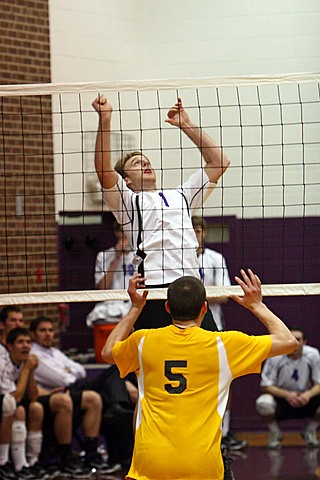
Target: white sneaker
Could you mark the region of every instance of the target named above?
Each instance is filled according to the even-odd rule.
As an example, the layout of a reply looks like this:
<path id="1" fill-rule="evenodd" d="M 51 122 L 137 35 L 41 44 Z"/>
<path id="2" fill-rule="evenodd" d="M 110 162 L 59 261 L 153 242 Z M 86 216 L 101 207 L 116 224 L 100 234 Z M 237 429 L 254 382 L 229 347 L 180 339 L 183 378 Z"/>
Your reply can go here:
<path id="1" fill-rule="evenodd" d="M 318 448 L 320 447 L 320 443 L 317 438 L 317 432 L 314 430 L 309 430 L 306 428 L 301 434 L 301 435 L 304 439 L 308 448 Z"/>
<path id="2" fill-rule="evenodd" d="M 280 432 L 275 433 L 271 432 L 269 435 L 268 444 L 268 448 L 271 449 L 279 449 L 281 446 L 281 444 L 283 437 L 282 433 Z"/>

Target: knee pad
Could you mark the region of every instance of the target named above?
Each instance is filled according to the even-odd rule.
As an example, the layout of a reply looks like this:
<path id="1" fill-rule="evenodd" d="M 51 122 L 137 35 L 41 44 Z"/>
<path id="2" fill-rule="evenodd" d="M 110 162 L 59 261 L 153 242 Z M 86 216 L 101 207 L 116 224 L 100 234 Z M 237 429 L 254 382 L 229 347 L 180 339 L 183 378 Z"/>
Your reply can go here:
<path id="1" fill-rule="evenodd" d="M 2 415 L 5 416 L 10 416 L 14 414 L 16 409 L 16 401 L 14 397 L 11 394 L 7 393 L 3 395 L 2 406 Z"/>
<path id="2" fill-rule="evenodd" d="M 274 415 L 276 410 L 276 402 L 273 396 L 269 394 L 263 394 L 257 398 L 256 403 L 256 407 L 257 411 L 260 415 L 265 416 Z"/>
<path id="3" fill-rule="evenodd" d="M 27 431 L 25 422 L 21 421 L 17 421 L 15 420 L 12 425 L 12 432 L 11 439 L 12 443 L 23 443 L 26 441 L 27 435 Z"/>

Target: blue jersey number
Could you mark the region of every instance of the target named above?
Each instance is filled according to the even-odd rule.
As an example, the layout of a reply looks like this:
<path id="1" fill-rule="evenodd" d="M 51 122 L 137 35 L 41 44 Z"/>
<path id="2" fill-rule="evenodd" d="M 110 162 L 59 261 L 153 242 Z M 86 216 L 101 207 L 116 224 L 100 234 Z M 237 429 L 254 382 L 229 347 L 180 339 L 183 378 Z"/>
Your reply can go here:
<path id="1" fill-rule="evenodd" d="M 159 192 L 159 195 L 162 199 L 166 207 L 170 207 L 169 206 L 168 202 L 166 198 L 162 192 Z"/>

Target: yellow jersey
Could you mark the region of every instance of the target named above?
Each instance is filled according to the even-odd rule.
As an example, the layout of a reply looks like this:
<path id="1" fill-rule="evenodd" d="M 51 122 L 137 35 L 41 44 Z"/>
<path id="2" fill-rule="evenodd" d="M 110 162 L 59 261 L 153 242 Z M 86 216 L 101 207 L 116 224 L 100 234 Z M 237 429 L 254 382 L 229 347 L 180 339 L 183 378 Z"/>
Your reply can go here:
<path id="1" fill-rule="evenodd" d="M 272 342 L 270 336 L 249 336 L 238 331 L 210 332 L 195 326 L 184 329 L 172 325 L 162 328 L 136 331 L 125 340 L 114 344 L 112 352 L 122 378 L 130 372 L 136 372 L 139 388 L 134 451 L 131 465 L 127 478 L 143 480 L 223 480 L 224 470 L 220 447 L 221 439 L 221 425 L 227 402 L 230 384 L 233 379 L 242 375 L 260 372 L 262 361 L 266 359 L 270 351 Z"/>

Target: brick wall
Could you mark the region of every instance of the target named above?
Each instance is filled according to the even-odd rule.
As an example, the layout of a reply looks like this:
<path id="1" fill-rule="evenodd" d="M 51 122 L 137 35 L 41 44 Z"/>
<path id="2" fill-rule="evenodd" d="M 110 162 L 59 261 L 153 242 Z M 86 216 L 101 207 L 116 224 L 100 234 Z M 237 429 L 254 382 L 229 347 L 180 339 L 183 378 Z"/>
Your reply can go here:
<path id="1" fill-rule="evenodd" d="M 51 100 L 50 96 L 45 97 L 33 96 L 32 97 L 0 98 L 0 274 L 0 294 L 57 290 L 58 277 L 56 224 L 55 220 Z M 0 84 L 14 84 L 47 83 L 51 82 L 50 59 L 49 9 L 47 0 L 0 0 Z M 27 321 L 39 314 L 44 314 L 57 319 L 57 305 L 27 305 L 22 307 Z"/>

